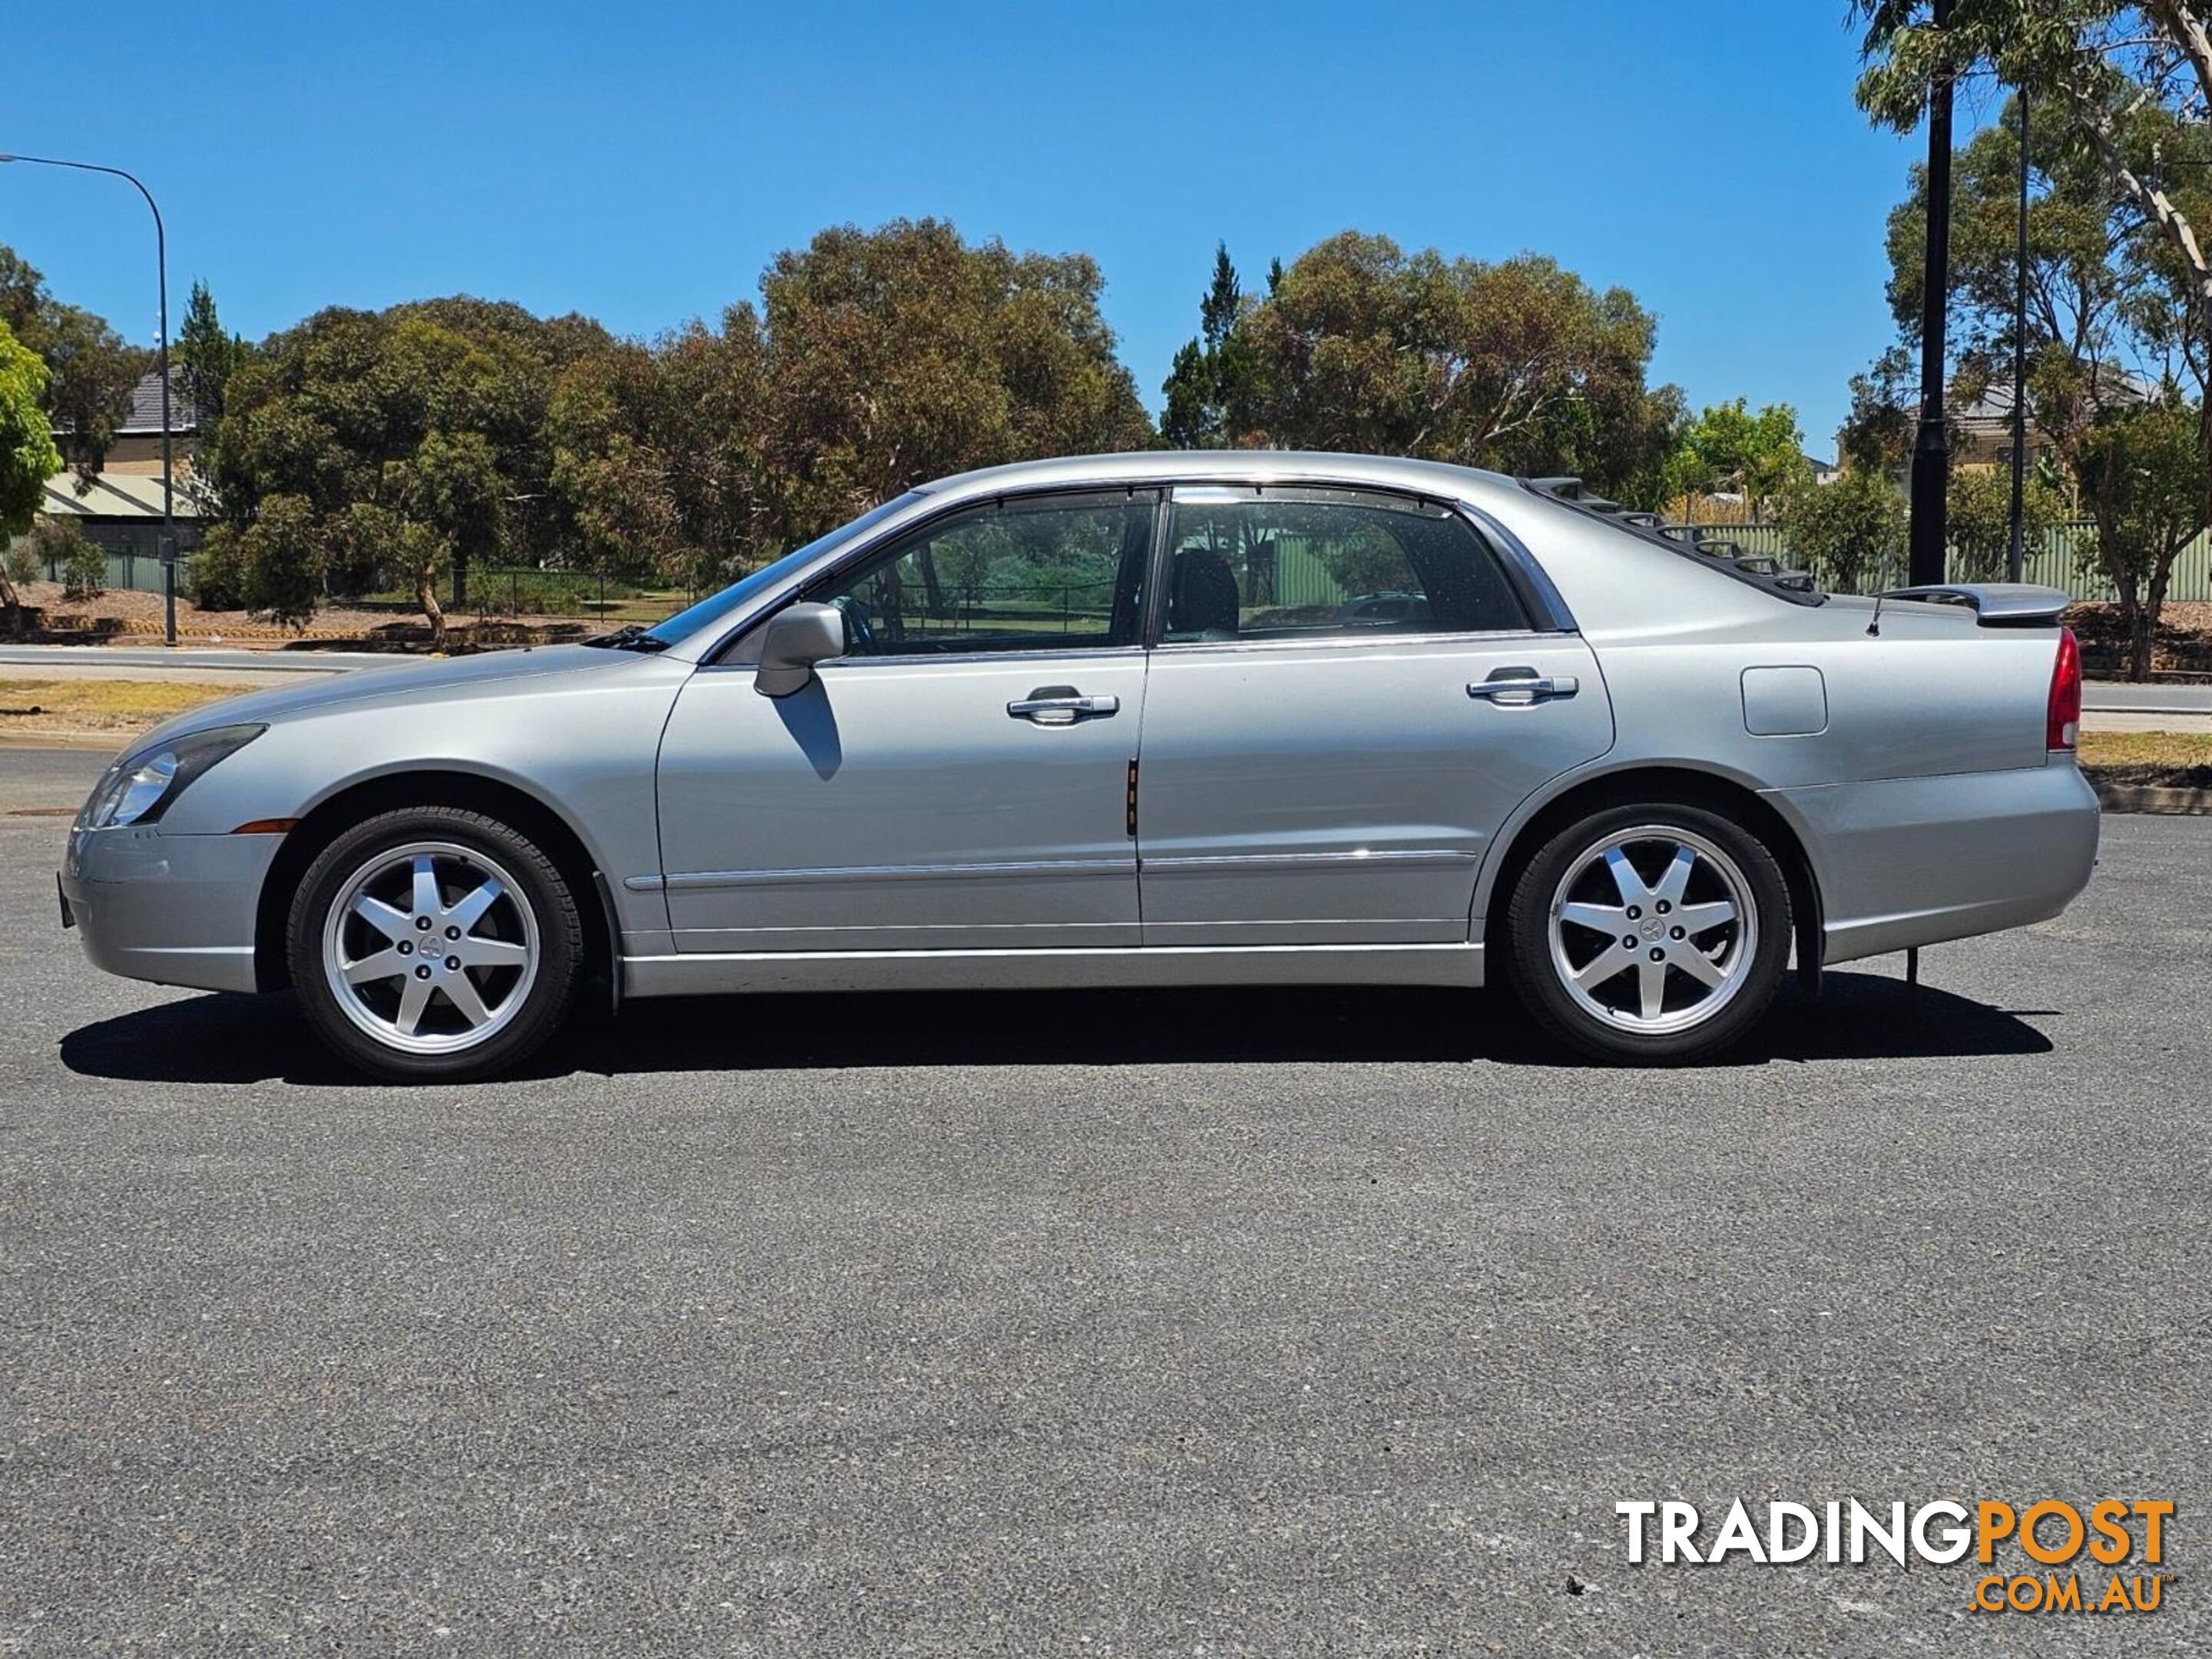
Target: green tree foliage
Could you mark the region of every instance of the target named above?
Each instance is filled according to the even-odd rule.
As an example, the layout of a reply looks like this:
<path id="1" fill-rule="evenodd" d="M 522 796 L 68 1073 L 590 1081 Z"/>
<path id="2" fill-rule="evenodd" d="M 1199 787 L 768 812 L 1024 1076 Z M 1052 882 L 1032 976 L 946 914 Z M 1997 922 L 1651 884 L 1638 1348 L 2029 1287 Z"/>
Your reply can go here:
<path id="1" fill-rule="evenodd" d="M 257 348 L 229 372 L 207 463 L 227 520 L 242 533 L 276 495 L 306 503 L 322 562 L 342 587 L 399 579 L 416 588 L 434 633 L 443 633 L 434 587 L 449 567 L 458 601 L 470 567 L 490 560 L 560 564 L 704 585 L 750 567 L 929 477 L 1019 458 L 1144 446 L 1152 431 L 1097 306 L 1101 278 L 1088 258 L 1015 255 L 997 242 L 969 246 L 948 225 L 926 221 L 833 229 L 777 259 L 763 280 L 763 307 L 732 306 L 714 329 L 696 323 L 649 347 L 615 340 L 582 318 L 540 320 L 514 307 L 455 298 L 368 313 L 328 310 Z M 208 581 L 265 605 L 240 544 L 217 549 Z"/>
<path id="2" fill-rule="evenodd" d="M 1143 447 L 1156 439 L 1099 308 L 1101 276 L 1088 257 L 1022 254 L 926 220 L 833 228 L 778 257 L 761 279 L 761 299 L 647 343 L 617 340 L 578 317 L 541 321 L 514 307 L 453 298 L 371 313 L 333 308 L 228 360 L 211 300 L 193 313 L 220 375 L 221 412 L 202 457 L 225 520 L 197 561 L 201 592 L 295 615 L 327 577 L 340 591 L 407 582 L 439 630 L 435 587 L 449 568 L 458 600 L 470 568 L 489 560 L 595 568 L 616 578 L 710 586 L 929 477 L 1021 458 Z M 1681 421 L 1679 393 L 1644 384 L 1654 325 L 1625 292 L 1596 293 L 1550 261 L 1528 256 L 1495 264 L 1403 253 L 1384 239 L 1346 236 L 1270 270 L 1265 297 L 1246 295 L 1223 249 L 1200 313 L 1200 366 L 1170 387 L 1170 428 L 1185 441 L 1345 446 L 1534 471 L 1576 471 L 1613 494 L 1653 501 Z M 280 548 L 306 549 L 315 580 L 276 584 L 270 561 Z M 285 501 L 283 535 L 250 539 L 269 502 Z"/>
<path id="3" fill-rule="evenodd" d="M 0 245 L 0 319 L 22 344 L 39 356 L 48 372 L 41 404 L 53 430 L 60 434 L 65 459 L 76 465 L 83 488 L 102 464 L 119 426 L 130 411 L 132 390 L 149 364 L 149 354 L 129 346 L 115 331 L 94 313 L 57 301 L 47 290 L 41 274 L 8 247 Z"/>
<path id="4" fill-rule="evenodd" d="M 195 280 L 174 350 L 179 386 L 198 409 L 204 429 L 221 419 L 228 381 L 246 357 L 246 348 L 240 337 L 224 331 L 212 295 L 204 282 Z"/>
<path id="5" fill-rule="evenodd" d="M 2036 128 L 2030 161 L 2027 350 L 2031 424 L 2070 466 L 2099 412 L 2133 393 L 2124 365 L 2152 348 L 2146 327 L 2160 316 L 2160 279 L 2143 260 L 2136 209 L 2055 120 Z M 2016 100 L 2006 108 L 2004 122 L 1979 132 L 1954 155 L 1949 303 L 1955 337 L 1952 402 L 1972 401 L 1994 385 L 2008 391 L 2014 340 L 2020 153 Z M 1889 217 L 1890 303 L 1905 342 L 1917 346 L 1921 319 L 1926 199 L 1925 169 L 1914 168 L 1911 192 Z"/>
<path id="6" fill-rule="evenodd" d="M 1218 246 L 1211 283 L 1200 303 L 1200 334 L 1178 350 L 1164 387 L 1165 400 L 1161 434 L 1173 446 L 1186 448 L 1222 447 L 1232 441 L 1236 432 L 1249 423 L 1252 370 L 1249 345 L 1237 330 L 1248 308 L 1239 279 L 1224 243 Z M 1270 286 L 1280 281 L 1278 262 Z"/>
<path id="7" fill-rule="evenodd" d="M 1892 346 L 1881 354 L 1867 372 L 1852 376 L 1849 385 L 1850 405 L 1838 436 L 1842 466 L 1882 473 L 1902 471 L 1908 462 L 1917 428 L 1913 402 L 1914 366 L 1911 355 L 1901 346 Z"/>
<path id="8" fill-rule="evenodd" d="M 1879 118 L 1892 119 L 1940 53 L 1964 70 L 2024 78 L 2039 94 L 2030 152 L 2027 350 L 2029 424 L 2079 486 L 2082 506 L 2096 522 L 2097 556 L 2113 576 L 2132 659 L 2147 665 L 2171 570 L 2155 562 L 2165 538 L 2129 517 L 2143 490 L 2127 480 L 2149 476 L 2168 482 L 2163 450 L 2132 469 L 2114 447 L 2135 441 L 2161 446 L 2172 434 L 2174 392 L 2141 421 L 2125 418 L 2142 394 L 2130 364 L 2164 360 L 2197 385 L 2201 411 L 2209 341 L 2192 276 L 2161 213 L 2211 209 L 2212 142 L 2199 110 L 2173 93 L 2197 74 L 2170 32 L 2186 8 L 2124 8 L 2042 0 L 1960 0 L 1948 41 L 1905 7 L 1861 7 L 1877 21 L 1863 97 Z M 2008 384 L 2013 349 L 2020 148 L 2016 99 L 1998 124 L 1978 133 L 1954 153 L 1950 307 L 1958 343 L 1951 392 L 1954 405 Z M 1926 203 L 1924 172 L 1915 169 L 1911 192 L 1890 219 L 1891 304 L 1906 342 L 1917 340 Z M 2201 524 L 2212 495 L 2212 433 L 2200 429 L 2194 479 Z"/>
<path id="9" fill-rule="evenodd" d="M 73 519 L 55 515 L 41 516 L 27 543 L 33 562 L 40 570 L 53 569 L 59 576 L 64 600 L 81 603 L 99 597 L 105 590 L 106 556 L 103 550 L 88 539 Z"/>
<path id="10" fill-rule="evenodd" d="M 1804 477 L 1789 487 L 1780 499 L 1781 519 L 1788 531 L 1792 558 L 1814 572 L 1823 586 L 1836 592 L 1859 592 L 1883 579 L 1901 552 L 1906 519 L 1904 500 L 1891 481 L 1877 471 L 1850 470 L 1825 485 Z"/>
<path id="11" fill-rule="evenodd" d="M 234 568 L 236 586 L 248 605 L 287 625 L 303 626 L 318 607 L 331 540 L 330 522 L 305 495 L 277 493 L 261 499 L 255 518 L 240 530 L 225 525 L 209 533 L 218 568 Z"/>
<path id="12" fill-rule="evenodd" d="M 816 536 L 915 483 L 959 470 L 1019 459 L 1143 447 L 1152 430 L 1097 305 L 1103 278 L 1088 255 L 1014 254 L 996 240 L 971 246 L 943 221 L 895 221 L 871 233 L 849 225 L 821 231 L 805 249 L 781 253 L 762 280 L 769 453 L 781 482 L 785 536 Z"/>
<path id="13" fill-rule="evenodd" d="M 1850 15 L 1863 26 L 1867 66 L 1858 88 L 1861 104 L 1877 123 L 1904 131 L 1917 123 L 1936 78 L 1990 79 L 2039 94 L 2043 119 L 2056 116 L 2069 146 L 2094 161 L 2114 192 L 2134 209 L 2140 241 L 2157 245 L 2173 283 L 2173 295 L 2197 341 L 2212 340 L 2212 266 L 2202 235 L 2212 218 L 2212 185 L 2205 179 L 2207 100 L 2212 100 L 2212 11 L 2195 0 L 2117 3 L 2115 0 L 1956 0 L 1946 27 L 1935 27 L 1930 0 L 1851 0 Z"/>
<path id="14" fill-rule="evenodd" d="M 650 349 L 629 343 L 579 361 L 562 377 L 551 412 L 554 489 L 568 508 L 579 562 L 618 577 L 672 580 L 696 588 L 763 562 L 787 545 L 783 511 L 786 492 L 771 457 L 764 339 L 757 312 L 747 305 L 727 310 L 718 330 L 696 322 Z"/>
<path id="15" fill-rule="evenodd" d="M 1948 574 L 1966 580 L 2001 580 L 2007 573 L 2010 544 L 2011 492 L 2008 470 L 1954 469 L 1947 488 L 1947 519 L 1949 546 Z M 2022 526 L 2025 548 L 2032 551 L 2064 516 L 2064 504 L 2048 484 L 2031 474 L 2023 494 Z"/>
<path id="16" fill-rule="evenodd" d="M 1526 254 L 1493 264 L 1446 257 L 1432 249 L 1408 257 L 1390 238 L 1346 232 L 1321 243 L 1292 263 L 1234 330 L 1251 363 L 1250 410 L 1237 442 L 1413 456 L 1524 473 L 1577 473 L 1607 492 L 1644 502 L 1656 498 L 1680 420 L 1680 392 L 1645 385 L 1656 325 L 1625 289 L 1598 293 L 1548 258 Z"/>
<path id="17" fill-rule="evenodd" d="M 2145 680 L 2150 672 L 2156 626 L 2177 556 L 2207 524 L 2201 412 L 2171 391 L 2149 404 L 2106 415 L 2097 422 L 2083 450 L 2078 478 L 2084 500 L 2094 510 L 2097 526 L 2096 559 L 2118 595 L 2121 622 L 2128 640 L 2130 679 Z"/>
<path id="18" fill-rule="evenodd" d="M 216 586 L 236 580 L 244 604 L 297 619 L 301 603 L 311 606 L 323 569 L 337 570 L 349 585 L 374 580 L 375 560 L 406 552 L 402 578 L 416 586 L 434 635 L 443 635 L 443 614 L 418 578 L 428 541 L 401 533 L 408 524 L 423 525 L 446 551 L 431 563 L 452 570 L 458 599 L 471 562 L 548 551 L 565 526 L 552 487 L 555 453 L 548 437 L 550 413 L 562 374 L 579 360 L 614 347 L 603 329 L 580 318 L 538 319 L 520 307 L 462 298 L 402 305 L 380 313 L 330 309 L 266 343 L 230 373 L 222 391 L 224 410 L 203 456 L 228 521 L 241 534 L 238 557 L 216 553 Z M 316 583 L 270 580 L 275 551 L 313 543 Z M 349 513 L 362 503 L 387 510 L 400 526 L 389 536 L 371 535 Z M 283 536 L 251 541 L 270 500 L 288 502 Z"/>
<path id="19" fill-rule="evenodd" d="M 47 370 L 40 358 L 17 338 L 10 324 L 0 319 L 0 547 L 5 547 L 32 526 L 43 498 L 44 483 L 63 465 L 44 408 Z M 4 610 L 10 634 L 20 638 L 24 625 L 20 599 L 8 569 L 0 566 L 0 610 Z"/>
<path id="20" fill-rule="evenodd" d="M 1708 408 L 1686 427 L 1664 469 L 1665 491 L 1668 500 L 1686 493 L 1740 492 L 1756 509 L 1766 510 L 1790 485 L 1810 475 L 1796 409 L 1789 404 L 1768 404 L 1752 413 L 1743 398 Z"/>

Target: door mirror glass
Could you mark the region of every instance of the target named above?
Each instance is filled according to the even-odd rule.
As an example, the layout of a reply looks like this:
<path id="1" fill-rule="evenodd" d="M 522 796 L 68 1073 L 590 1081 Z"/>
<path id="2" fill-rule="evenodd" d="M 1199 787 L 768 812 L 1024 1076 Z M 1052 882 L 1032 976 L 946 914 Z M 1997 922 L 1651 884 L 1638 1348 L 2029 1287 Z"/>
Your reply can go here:
<path id="1" fill-rule="evenodd" d="M 788 696 L 804 689 L 813 679 L 816 663 L 844 655 L 847 648 L 844 614 L 830 605 L 799 602 L 772 617 L 764 634 L 754 685 L 759 694 L 775 698 Z"/>

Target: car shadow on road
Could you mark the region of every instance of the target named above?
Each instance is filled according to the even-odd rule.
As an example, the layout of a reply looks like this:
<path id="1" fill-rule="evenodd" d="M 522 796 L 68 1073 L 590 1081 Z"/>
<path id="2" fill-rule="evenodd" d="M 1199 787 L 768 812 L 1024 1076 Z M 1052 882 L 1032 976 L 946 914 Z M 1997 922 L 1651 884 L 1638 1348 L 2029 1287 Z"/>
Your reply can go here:
<path id="1" fill-rule="evenodd" d="M 1550 1066 L 1576 1063 L 1541 1042 L 1510 997 L 1437 989 L 1357 988 L 792 994 L 634 1003 L 612 1018 L 589 1018 L 526 1069 L 524 1077 L 913 1066 L 1464 1061 Z M 1789 987 L 1752 1036 L 1712 1065 L 2027 1054 L 2050 1051 L 2052 1042 L 2027 1018 L 2051 1017 L 2055 1010 L 2003 1010 L 1957 994 L 1868 973 L 1831 973 L 1817 1001 Z M 233 1084 L 275 1079 L 320 1087 L 365 1083 L 321 1048 L 287 997 L 209 996 L 178 1000 L 82 1027 L 61 1039 L 61 1060 L 72 1073 L 125 1080 Z"/>

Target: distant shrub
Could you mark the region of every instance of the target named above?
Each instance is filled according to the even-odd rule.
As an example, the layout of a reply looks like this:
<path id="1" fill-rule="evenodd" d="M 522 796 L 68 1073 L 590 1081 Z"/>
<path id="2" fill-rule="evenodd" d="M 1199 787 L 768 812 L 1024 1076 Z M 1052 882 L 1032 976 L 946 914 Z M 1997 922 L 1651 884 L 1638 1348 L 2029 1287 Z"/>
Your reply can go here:
<path id="1" fill-rule="evenodd" d="M 234 611 L 245 609 L 244 562 L 237 532 L 227 524 L 209 527 L 201 547 L 194 554 L 186 570 L 183 590 L 198 608 L 204 611 Z"/>
<path id="2" fill-rule="evenodd" d="M 95 598 L 105 591 L 107 558 L 103 550 L 87 539 L 73 520 L 49 514 L 38 519 L 24 544 L 40 576 L 52 570 L 58 575 L 66 600 L 82 601 Z"/>

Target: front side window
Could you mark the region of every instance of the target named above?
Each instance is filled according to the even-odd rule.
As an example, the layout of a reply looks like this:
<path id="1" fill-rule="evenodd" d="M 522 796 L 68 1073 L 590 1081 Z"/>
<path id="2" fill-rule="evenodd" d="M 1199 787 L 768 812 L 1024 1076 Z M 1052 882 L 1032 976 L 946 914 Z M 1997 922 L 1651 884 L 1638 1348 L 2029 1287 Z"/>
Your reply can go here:
<path id="1" fill-rule="evenodd" d="M 836 548 L 860 537 L 920 498 L 910 491 L 883 503 L 857 519 L 787 554 L 651 628 L 645 636 L 669 645 L 732 617 L 749 605 Z"/>
<path id="2" fill-rule="evenodd" d="M 902 656 L 1027 651 L 1129 645 L 1137 642 L 1140 581 L 1149 552 L 1156 502 L 1151 492 L 1116 492 L 1016 499 L 959 512 L 921 531 L 855 570 L 838 573 L 807 596 L 844 611 L 850 657 Z"/>
<path id="3" fill-rule="evenodd" d="M 1522 630 L 1530 626 L 1525 612 L 1491 551 L 1471 525 L 1447 508 L 1402 498 L 1342 489 L 1211 488 L 1178 489 L 1172 502 L 1164 641 L 1239 641 Z"/>

